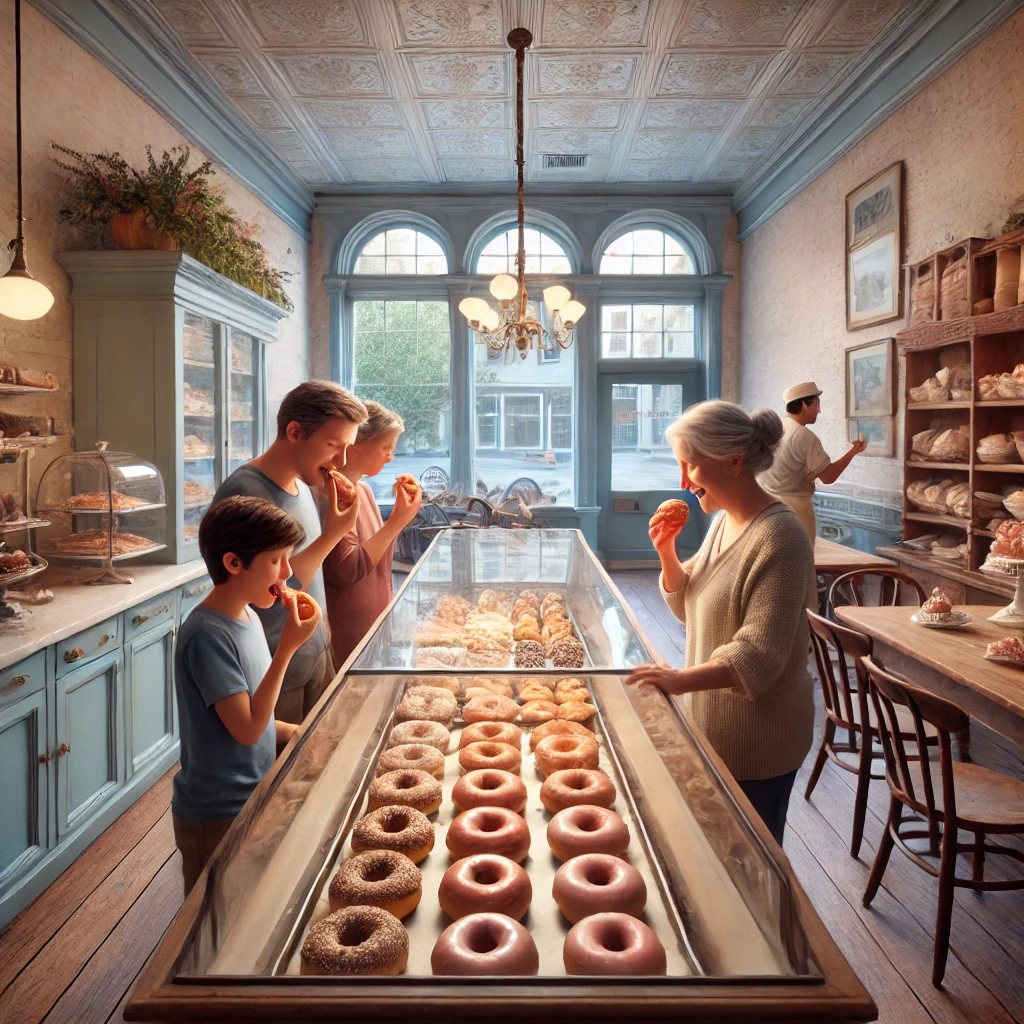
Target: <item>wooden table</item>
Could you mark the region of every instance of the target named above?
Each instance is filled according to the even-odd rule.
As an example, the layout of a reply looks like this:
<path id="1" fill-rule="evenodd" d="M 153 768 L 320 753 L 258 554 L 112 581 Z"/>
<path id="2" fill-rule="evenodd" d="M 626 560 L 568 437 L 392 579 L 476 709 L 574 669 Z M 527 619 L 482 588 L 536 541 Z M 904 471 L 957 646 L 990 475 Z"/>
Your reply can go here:
<path id="1" fill-rule="evenodd" d="M 872 637 L 875 655 L 883 667 L 905 677 L 911 682 L 953 702 L 971 716 L 1024 748 L 1024 671 L 984 660 L 987 643 L 1018 631 L 987 621 L 987 617 L 998 610 L 999 606 L 964 605 L 956 608 L 970 614 L 974 619 L 969 625 L 956 629 L 931 629 L 913 624 L 909 619 L 917 609 L 911 606 L 881 607 L 838 606 L 833 612 L 839 621 Z"/>
<path id="2" fill-rule="evenodd" d="M 871 553 L 867 553 L 817 536 L 814 545 L 814 563 L 816 571 L 822 574 L 839 575 L 860 569 L 895 567 L 895 563 L 888 559 Z"/>

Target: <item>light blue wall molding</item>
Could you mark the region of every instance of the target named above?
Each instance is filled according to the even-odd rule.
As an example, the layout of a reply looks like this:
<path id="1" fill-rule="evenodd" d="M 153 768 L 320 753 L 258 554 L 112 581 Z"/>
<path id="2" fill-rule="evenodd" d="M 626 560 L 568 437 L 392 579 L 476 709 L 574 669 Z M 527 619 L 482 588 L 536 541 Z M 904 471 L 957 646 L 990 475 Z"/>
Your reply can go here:
<path id="1" fill-rule="evenodd" d="M 1010 15 L 1024 6 L 1024 0 L 942 0 L 923 4 L 912 25 L 895 34 L 889 47 L 880 52 L 873 69 L 859 78 L 855 88 L 836 97 L 833 107 L 788 144 L 785 156 L 776 157 L 757 180 L 744 183 L 735 193 L 734 202 L 739 218 L 739 240 L 746 237 L 899 108 L 959 60 Z M 908 46 L 908 36 L 917 37 Z"/>
<path id="2" fill-rule="evenodd" d="M 182 135 L 248 188 L 309 242 L 313 195 L 291 169 L 256 132 L 247 126 L 216 83 L 184 52 L 174 36 L 144 5 L 127 0 L 31 0 L 32 4 L 161 113 Z"/>

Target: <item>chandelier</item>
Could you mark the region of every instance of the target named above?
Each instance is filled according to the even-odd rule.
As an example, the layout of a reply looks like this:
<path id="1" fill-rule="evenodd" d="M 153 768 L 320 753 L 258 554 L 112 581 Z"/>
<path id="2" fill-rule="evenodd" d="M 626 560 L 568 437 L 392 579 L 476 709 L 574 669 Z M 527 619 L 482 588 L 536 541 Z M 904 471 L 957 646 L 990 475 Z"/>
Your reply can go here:
<path id="1" fill-rule="evenodd" d="M 544 301 L 551 313 L 551 328 L 550 332 L 537 320 L 527 315 L 528 297 L 525 280 L 524 189 L 523 69 L 526 50 L 532 42 L 532 35 L 526 28 L 515 28 L 509 34 L 506 41 L 516 52 L 516 156 L 518 175 L 518 249 L 516 257 L 517 278 L 505 273 L 497 275 L 491 282 L 490 291 L 499 304 L 497 312 L 485 299 L 470 296 L 460 301 L 459 310 L 465 316 L 480 342 L 494 352 L 504 352 L 505 361 L 513 359 L 516 352 L 523 359 L 532 348 L 548 352 L 571 347 L 573 339 L 573 329 L 586 310 L 580 302 L 571 299 L 571 292 L 562 285 L 553 285 L 543 290 Z"/>

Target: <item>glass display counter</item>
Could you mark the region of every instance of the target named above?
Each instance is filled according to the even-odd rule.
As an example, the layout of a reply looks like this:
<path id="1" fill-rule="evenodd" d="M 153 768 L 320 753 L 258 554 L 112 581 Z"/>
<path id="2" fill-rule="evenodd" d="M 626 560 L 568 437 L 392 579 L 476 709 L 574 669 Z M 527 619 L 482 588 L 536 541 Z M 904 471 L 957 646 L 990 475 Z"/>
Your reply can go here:
<path id="1" fill-rule="evenodd" d="M 732 1021 L 871 1020 L 876 1007 L 827 933 L 782 855 L 710 748 L 677 705 L 659 691 L 624 687 L 625 669 L 657 656 L 578 531 L 491 531 L 445 531 L 435 542 L 245 807 L 148 965 L 124 1016 L 132 1020 L 407 1020 L 529 1020 L 570 1013 L 603 1020 L 728 1019 Z M 409 935 L 409 965 L 399 977 L 308 976 L 299 974 L 300 947 L 310 926 L 330 912 L 324 895 L 338 864 L 349 856 L 351 827 L 365 811 L 367 791 L 409 681 L 428 683 L 442 673 L 450 690 L 483 676 L 499 681 L 554 675 L 584 679 L 596 711 L 590 722 L 599 743 L 601 767 L 616 786 L 614 809 L 630 829 L 626 858 L 645 879 L 648 895 L 643 917 L 667 952 L 665 975 L 604 977 L 567 975 L 561 955 L 569 927 L 551 896 L 552 879 L 559 866 L 544 839 L 550 817 L 537 798 L 543 777 L 524 742 L 521 775 L 529 794 L 524 815 L 531 837 L 525 867 L 532 883 L 533 899 L 523 922 L 541 954 L 538 975 L 517 977 L 437 977 L 431 973 L 431 947 L 450 921 L 440 909 L 437 884 L 451 862 L 443 840 L 454 815 L 450 789 L 458 777 L 459 713 L 444 770 L 441 808 L 432 815 L 436 845 L 421 865 L 423 901 L 403 922 Z M 562 598 L 585 661 L 583 668 L 467 665 L 457 652 L 447 666 L 413 668 L 427 638 L 437 639 L 439 601 L 447 599 L 455 639 L 472 635 L 476 609 L 501 617 L 525 590 Z"/>

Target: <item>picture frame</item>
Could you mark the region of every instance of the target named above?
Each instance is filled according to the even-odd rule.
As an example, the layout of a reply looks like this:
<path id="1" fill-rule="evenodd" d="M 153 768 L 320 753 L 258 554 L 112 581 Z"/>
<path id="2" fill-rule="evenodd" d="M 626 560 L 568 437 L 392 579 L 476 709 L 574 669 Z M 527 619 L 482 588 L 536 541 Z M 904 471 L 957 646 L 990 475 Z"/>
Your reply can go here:
<path id="1" fill-rule="evenodd" d="M 884 457 L 895 457 L 895 417 L 849 418 L 849 439 L 851 443 L 862 435 L 867 442 L 867 447 L 863 454 L 871 456 Z"/>
<path id="2" fill-rule="evenodd" d="M 845 354 L 846 414 L 848 419 L 859 419 L 895 416 L 895 339 L 891 337 L 870 342 L 847 349 Z"/>
<path id="3" fill-rule="evenodd" d="M 847 330 L 854 330 L 897 319 L 902 315 L 903 288 L 902 259 L 903 215 L 903 161 L 898 161 L 848 193 L 845 198 L 846 294 Z"/>

